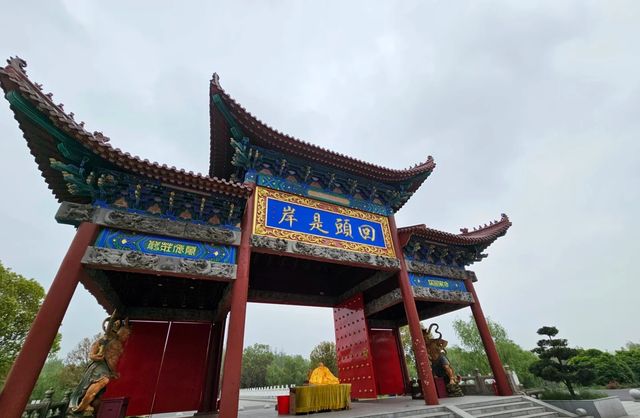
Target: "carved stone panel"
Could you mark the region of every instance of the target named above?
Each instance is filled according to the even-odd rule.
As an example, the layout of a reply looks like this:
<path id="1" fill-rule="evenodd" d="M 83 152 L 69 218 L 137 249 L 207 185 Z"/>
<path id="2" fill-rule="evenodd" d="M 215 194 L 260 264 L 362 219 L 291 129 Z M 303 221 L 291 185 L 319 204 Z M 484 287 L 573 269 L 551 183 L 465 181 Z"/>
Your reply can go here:
<path id="1" fill-rule="evenodd" d="M 454 291 L 440 290 L 427 287 L 413 286 L 412 287 L 415 299 L 423 299 L 447 302 L 475 303 L 471 293 L 462 291 Z"/>
<path id="2" fill-rule="evenodd" d="M 77 225 L 82 222 L 92 222 L 96 224 L 113 228 L 194 240 L 238 246 L 240 242 L 240 232 L 222 228 L 212 225 L 198 224 L 186 221 L 161 218 L 149 215 L 105 208 L 100 208 L 89 205 L 79 204 L 68 202 L 63 202 L 56 215 L 57 222 Z"/>
<path id="3" fill-rule="evenodd" d="M 99 268 L 108 269 L 142 271 L 167 275 L 194 276 L 233 280 L 236 276 L 236 265 L 230 264 L 213 262 L 208 260 L 196 260 L 176 257 L 145 254 L 135 251 L 126 251 L 94 247 L 88 247 L 82 260 L 83 264 Z"/>
<path id="4" fill-rule="evenodd" d="M 354 252 L 337 248 L 333 248 L 284 239 L 253 235 L 251 239 L 251 245 L 255 248 L 262 248 L 278 252 L 308 256 L 342 262 L 347 262 L 359 264 L 364 264 L 380 268 L 389 269 L 399 269 L 400 265 L 398 259 L 370 254 Z"/>
<path id="5" fill-rule="evenodd" d="M 70 223 L 76 225 L 82 222 L 92 222 L 95 210 L 95 208 L 91 205 L 80 204 L 68 202 L 63 202 L 57 212 L 55 216 L 56 221 L 60 223 Z"/>
<path id="6" fill-rule="evenodd" d="M 466 271 L 462 269 L 458 269 L 446 266 L 427 263 L 411 260 L 407 260 L 407 267 L 408 271 L 415 273 L 426 275 L 432 275 L 446 277 L 463 280 L 467 278 Z"/>

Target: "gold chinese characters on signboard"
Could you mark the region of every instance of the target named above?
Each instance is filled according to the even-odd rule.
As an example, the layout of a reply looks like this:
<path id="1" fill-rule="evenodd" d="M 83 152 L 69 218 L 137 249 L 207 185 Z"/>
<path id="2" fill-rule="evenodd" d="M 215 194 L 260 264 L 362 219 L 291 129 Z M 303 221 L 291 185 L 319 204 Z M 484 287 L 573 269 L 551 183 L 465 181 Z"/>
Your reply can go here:
<path id="1" fill-rule="evenodd" d="M 388 220 L 385 216 L 354 209 L 262 187 L 257 187 L 253 231 L 255 235 L 284 239 L 322 246 L 369 254 L 396 258 Z"/>

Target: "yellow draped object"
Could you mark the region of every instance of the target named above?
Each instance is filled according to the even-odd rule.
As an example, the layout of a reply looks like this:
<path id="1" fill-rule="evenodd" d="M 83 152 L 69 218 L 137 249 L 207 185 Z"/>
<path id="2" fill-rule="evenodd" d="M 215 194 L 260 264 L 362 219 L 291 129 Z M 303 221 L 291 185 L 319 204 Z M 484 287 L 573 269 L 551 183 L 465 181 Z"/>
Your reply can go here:
<path id="1" fill-rule="evenodd" d="M 350 402 L 351 384 L 335 384 L 331 385 L 301 386 L 295 387 L 295 395 L 294 405 L 296 414 L 333 410 L 350 409 Z"/>
<path id="2" fill-rule="evenodd" d="M 340 383 L 339 379 L 333 375 L 331 371 L 324 365 L 321 365 L 313 370 L 309 378 L 309 384 L 315 385 L 338 384 Z"/>

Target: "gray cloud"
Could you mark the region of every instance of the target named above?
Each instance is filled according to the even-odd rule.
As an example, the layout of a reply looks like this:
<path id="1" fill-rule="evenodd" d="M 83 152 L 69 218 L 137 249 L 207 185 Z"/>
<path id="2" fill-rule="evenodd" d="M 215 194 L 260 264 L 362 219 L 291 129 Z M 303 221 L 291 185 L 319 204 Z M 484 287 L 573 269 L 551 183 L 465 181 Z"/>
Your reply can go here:
<path id="1" fill-rule="evenodd" d="M 640 288 L 632 273 L 638 232 L 640 162 L 638 108 L 640 101 L 638 4 L 634 2 L 484 2 L 445 4 L 434 2 L 253 2 L 229 5 L 167 3 L 161 7 L 155 2 L 108 4 L 64 0 L 34 7 L 23 2 L 7 4 L 0 56 L 18 54 L 29 61 L 29 75 L 51 92 L 92 129 L 104 131 L 116 146 L 140 156 L 190 170 L 208 171 L 208 82 L 213 71 L 220 73 L 223 86 L 250 111 L 275 128 L 325 147 L 375 163 L 401 168 L 433 155 L 439 166 L 397 217 L 400 225 L 419 223 L 454 232 L 458 227 L 484 223 L 506 211 L 515 223 L 510 232 L 489 249 L 490 257 L 474 267 L 479 277 L 477 288 L 486 314 L 504 325 L 517 343 L 533 347 L 539 325 L 556 324 L 572 344 L 613 350 L 629 340 L 638 340 L 636 301 Z M 3 192 L 1 253 L 4 264 L 49 286 L 74 231 L 53 221 L 56 205 L 30 157 L 7 105 L 0 106 L 1 157 L 0 188 Z M 288 352 L 307 354 L 319 338 L 333 340 L 331 311 L 258 305 L 249 309 L 245 342 L 264 342 Z M 79 288 L 63 326 L 65 351 L 83 337 L 96 333 L 102 314 L 86 291 Z M 469 313 L 462 311 L 438 319 L 444 325 Z M 310 330 L 308 335 L 292 334 L 287 329 Z"/>

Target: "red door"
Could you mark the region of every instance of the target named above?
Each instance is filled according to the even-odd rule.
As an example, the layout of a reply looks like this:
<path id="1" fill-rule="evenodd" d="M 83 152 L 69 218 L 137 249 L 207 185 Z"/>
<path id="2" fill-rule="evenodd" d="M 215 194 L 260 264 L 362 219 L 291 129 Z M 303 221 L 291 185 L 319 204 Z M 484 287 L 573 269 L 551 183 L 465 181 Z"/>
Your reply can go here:
<path id="1" fill-rule="evenodd" d="M 402 370 L 402 359 L 399 352 L 395 334 L 393 330 L 375 329 L 371 329 L 369 333 L 378 394 L 383 395 L 398 395 L 404 393 L 404 382 Z"/>
<path id="2" fill-rule="evenodd" d="M 171 324 L 156 388 L 155 399 L 152 412 L 157 413 L 198 410 L 200 404 L 203 386 L 206 373 L 208 344 L 211 324 L 203 323 L 175 323 Z"/>
<path id="3" fill-rule="evenodd" d="M 166 340 L 169 327 L 169 322 L 153 322 L 131 321 L 131 334 L 126 344 L 124 352 L 118 365 L 119 378 L 110 382 L 103 397 L 103 399 L 125 397 L 130 398 L 126 415 L 145 415 L 151 412 Z"/>
<path id="4" fill-rule="evenodd" d="M 352 399 L 363 398 L 377 398 L 377 392 L 367 324 L 364 314 L 364 306 L 363 297 L 361 293 L 334 307 L 334 319 L 339 376 L 341 383 L 351 383 L 351 395 Z"/>
<path id="5" fill-rule="evenodd" d="M 190 323 L 131 321 L 132 331 L 117 369 L 121 377 L 110 382 L 103 398 L 129 397 L 127 415 L 145 415 L 156 413 L 198 410 L 200 402 L 206 371 L 209 335 L 211 328 L 211 323 Z"/>

